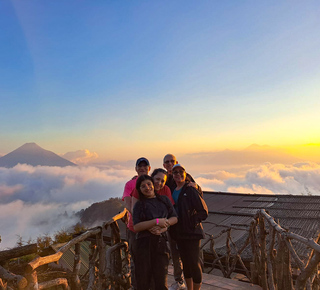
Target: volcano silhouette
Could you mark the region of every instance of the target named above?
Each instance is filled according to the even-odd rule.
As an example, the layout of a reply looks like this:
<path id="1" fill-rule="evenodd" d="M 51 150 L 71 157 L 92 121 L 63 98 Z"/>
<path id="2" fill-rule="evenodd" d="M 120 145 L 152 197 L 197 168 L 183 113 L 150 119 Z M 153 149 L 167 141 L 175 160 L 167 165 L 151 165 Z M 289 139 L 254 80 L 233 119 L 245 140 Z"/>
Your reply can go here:
<path id="1" fill-rule="evenodd" d="M 56 166 L 60 167 L 71 166 L 75 166 L 77 165 L 59 156 L 53 152 L 44 149 L 39 146 L 35 143 L 26 143 L 20 147 L 4 156 L 0 158 L 0 167 L 5 167 L 9 168 L 13 167 L 18 164 L 28 164 L 34 166 Z"/>

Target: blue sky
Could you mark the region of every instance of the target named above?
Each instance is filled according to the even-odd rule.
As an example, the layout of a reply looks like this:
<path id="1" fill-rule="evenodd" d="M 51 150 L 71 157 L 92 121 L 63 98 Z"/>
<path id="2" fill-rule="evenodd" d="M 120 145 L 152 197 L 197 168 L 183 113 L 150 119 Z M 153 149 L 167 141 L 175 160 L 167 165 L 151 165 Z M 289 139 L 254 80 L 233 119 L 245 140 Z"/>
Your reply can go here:
<path id="1" fill-rule="evenodd" d="M 47 149 L 59 153 L 84 149 L 96 152 L 105 159 L 134 159 L 138 156 L 162 156 L 168 152 L 186 153 L 216 150 L 226 148 L 242 148 L 254 143 L 284 146 L 313 143 L 320 144 L 319 129 L 320 49 L 320 3 L 316 1 L 52 1 L 30 1 L 0 1 L 0 153 L 5 154 L 27 142 L 34 142 Z"/>

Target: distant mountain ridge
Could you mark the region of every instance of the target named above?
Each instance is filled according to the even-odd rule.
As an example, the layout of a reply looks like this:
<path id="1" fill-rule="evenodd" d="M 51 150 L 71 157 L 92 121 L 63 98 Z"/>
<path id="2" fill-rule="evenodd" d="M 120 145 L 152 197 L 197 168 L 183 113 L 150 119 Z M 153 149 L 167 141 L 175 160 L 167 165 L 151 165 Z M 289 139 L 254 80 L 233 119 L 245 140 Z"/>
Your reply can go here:
<path id="1" fill-rule="evenodd" d="M 85 226 L 86 227 L 93 227 L 97 226 L 106 221 L 110 219 L 114 216 L 121 212 L 124 208 L 124 206 L 120 198 L 111 198 L 109 199 L 104 201 L 98 202 L 92 204 L 87 208 L 80 211 L 76 214 L 79 214 L 81 220 L 81 224 Z"/>
<path id="2" fill-rule="evenodd" d="M 241 150 L 233 150 L 227 149 L 219 151 L 191 153 L 182 156 L 183 162 L 191 164 L 194 171 L 200 173 L 211 171 L 241 167 L 256 166 L 266 163 L 270 163 L 291 164 L 300 162 L 304 162 L 304 160 L 288 153 L 283 149 L 266 145 L 261 145 L 253 144 L 248 147 Z"/>
<path id="3" fill-rule="evenodd" d="M 63 158 L 51 151 L 46 150 L 42 148 L 35 143 L 25 143 L 25 144 L 13 151 L 7 154 L 0 158 L 0 167 L 4 167 L 9 168 L 13 167 L 18 164 L 28 164 L 34 166 L 56 166 L 60 167 L 71 166 L 75 166 L 77 165 Z"/>
<path id="4" fill-rule="evenodd" d="M 286 163 L 298 162 L 302 161 L 302 160 L 285 152 L 284 150 L 266 145 L 261 146 L 256 144 L 253 144 L 248 147 L 242 150 L 233 150 L 227 149 L 220 151 L 209 152 L 191 153 L 184 156 L 185 160 L 196 160 L 200 163 L 209 163 L 222 165 L 225 164 L 235 165 L 240 164 L 261 164 L 265 162 L 277 163 L 288 164 Z"/>

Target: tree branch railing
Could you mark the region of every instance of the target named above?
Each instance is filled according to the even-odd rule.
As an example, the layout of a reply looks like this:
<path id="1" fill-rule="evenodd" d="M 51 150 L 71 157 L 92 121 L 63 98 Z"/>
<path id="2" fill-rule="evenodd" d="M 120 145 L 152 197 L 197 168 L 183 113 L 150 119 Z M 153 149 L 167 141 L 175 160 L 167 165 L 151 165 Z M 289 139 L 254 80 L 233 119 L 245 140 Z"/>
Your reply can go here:
<path id="1" fill-rule="evenodd" d="M 210 242 L 209 251 L 213 256 L 213 261 L 209 270 L 209 274 L 215 268 L 220 269 L 224 277 L 229 278 L 232 273 L 236 271 L 236 265 L 240 266 L 240 269 L 246 276 L 251 283 L 258 284 L 265 290 L 290 289 L 303 290 L 301 289 L 313 290 L 320 289 L 320 250 L 319 237 L 315 240 L 310 238 L 306 238 L 282 228 L 264 209 L 260 209 L 254 217 L 249 228 L 227 227 L 216 236 L 208 235 L 208 240 L 203 243 L 202 248 Z M 248 235 L 242 246 L 238 249 L 231 236 L 231 230 L 240 230 L 247 231 Z M 226 241 L 225 254 L 219 256 L 214 247 L 214 240 L 222 236 L 226 233 Z M 292 241 L 299 243 L 311 250 L 308 258 L 306 262 L 298 254 L 293 246 Z M 249 245 L 251 248 L 252 257 L 249 271 L 242 259 L 241 254 Z M 298 274 L 294 275 L 293 264 L 297 270 Z M 214 225 L 221 227 L 218 223 Z"/>
<path id="2" fill-rule="evenodd" d="M 241 271 L 251 283 L 258 284 L 265 290 L 295 289 L 320 290 L 320 279 L 319 275 L 320 251 L 319 237 L 315 240 L 306 238 L 291 232 L 283 228 L 262 208 L 253 218 L 249 227 L 224 226 L 210 222 L 205 222 L 224 228 L 217 236 L 206 234 L 209 238 L 202 243 L 202 248 L 209 244 L 209 252 L 214 257 L 209 272 L 216 268 L 220 269 L 224 277 L 230 278 L 232 273 Z M 125 221 L 128 212 L 125 208 L 122 212 L 98 227 L 90 229 L 68 242 L 54 254 L 43 257 L 38 257 L 28 263 L 23 276 L 11 273 L 4 268 L 0 266 L 0 290 L 6 285 L 15 289 L 46 289 L 50 287 L 59 285 L 64 289 L 82 289 L 84 277 L 87 277 L 86 289 L 129 289 L 131 284 L 130 269 L 130 259 L 127 242 L 121 241 L 118 220 Z M 69 279 L 59 278 L 38 283 L 38 276 L 37 272 L 40 266 L 59 261 L 64 253 L 74 246 L 75 251 L 73 270 Z M 80 278 L 80 242 L 90 240 L 89 268 L 86 274 Z M 0 261 L 24 255 L 23 249 L 15 249 L 0 252 Z M 215 248 L 215 240 L 221 237 L 226 235 L 226 243 L 225 252 L 219 255 Z M 235 242 L 232 236 L 232 231 L 246 231 L 247 235 L 241 244 Z M 294 247 L 297 243 L 310 250 L 309 257 L 302 257 Z M 103 238 L 103 230 L 111 229 L 111 247 L 108 248 Z M 251 262 L 248 264 L 243 255 L 251 249 Z M 34 246 L 25 248 L 29 253 L 34 251 Z M 293 265 L 297 270 L 293 272 Z"/>
<path id="3" fill-rule="evenodd" d="M 127 217 L 127 211 L 126 209 L 106 222 L 102 226 L 90 229 L 78 236 L 74 238 L 63 246 L 54 254 L 42 257 L 38 257 L 27 264 L 24 276 L 16 275 L 8 271 L 0 266 L 0 278 L 10 283 L 16 289 L 46 289 L 51 287 L 60 285 L 64 289 L 82 289 L 82 287 L 79 275 L 81 263 L 80 256 L 80 243 L 90 238 L 91 240 L 91 250 L 89 266 L 89 281 L 86 289 L 104 289 L 112 287 L 115 289 L 129 289 L 131 283 L 128 247 L 127 242 L 121 242 L 120 235 L 120 230 L 117 223 L 120 220 L 124 221 Z M 72 247 L 75 249 L 74 261 L 74 265 L 70 281 L 64 278 L 58 278 L 40 283 L 38 281 L 37 269 L 41 266 L 46 265 L 50 263 L 57 262 L 61 259 L 62 255 Z M 15 250 L 16 249 L 0 252 L 0 259 L 5 260 L 9 257 L 10 258 L 27 255 L 30 251 L 30 247 L 26 247 L 26 251 L 19 249 L 19 251 Z M 111 227 L 111 247 L 106 251 L 106 244 L 103 239 L 102 231 Z M 34 244 L 32 248 L 34 252 Z M 19 254 L 14 254 L 16 252 Z"/>

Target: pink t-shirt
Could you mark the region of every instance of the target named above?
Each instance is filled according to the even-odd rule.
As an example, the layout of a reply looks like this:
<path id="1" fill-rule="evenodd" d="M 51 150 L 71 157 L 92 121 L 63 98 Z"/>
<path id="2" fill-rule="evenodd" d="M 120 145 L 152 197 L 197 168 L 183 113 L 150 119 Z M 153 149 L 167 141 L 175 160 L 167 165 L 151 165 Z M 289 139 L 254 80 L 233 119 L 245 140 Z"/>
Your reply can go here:
<path id="1" fill-rule="evenodd" d="M 163 195 L 168 197 L 173 205 L 175 204 L 171 194 L 170 188 L 169 187 L 165 185 L 162 189 L 157 192 L 159 195 Z M 138 191 L 134 188 L 133 192 L 132 193 L 132 197 L 136 197 L 134 198 L 139 199 L 139 195 Z"/>
<path id="2" fill-rule="evenodd" d="M 132 194 L 135 189 L 137 178 L 130 180 L 125 184 L 125 186 L 122 198 L 123 202 L 125 197 L 132 197 Z M 128 221 L 127 225 L 128 229 L 134 232 L 135 232 L 133 226 L 132 216 L 130 212 L 128 214 Z"/>

